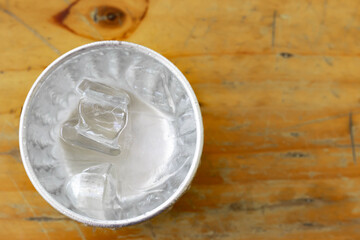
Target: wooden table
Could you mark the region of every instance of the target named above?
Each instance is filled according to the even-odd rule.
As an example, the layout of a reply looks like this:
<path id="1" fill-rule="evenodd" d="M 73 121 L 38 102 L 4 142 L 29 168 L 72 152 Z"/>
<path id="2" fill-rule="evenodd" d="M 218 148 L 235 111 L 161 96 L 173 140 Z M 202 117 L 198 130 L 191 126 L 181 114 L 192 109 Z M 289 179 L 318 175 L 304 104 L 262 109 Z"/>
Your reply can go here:
<path id="1" fill-rule="evenodd" d="M 360 159 L 359 155 L 360 133 L 360 3 L 356 1 L 326 0 L 289 1 L 263 0 L 174 0 L 170 1 L 150 0 L 78 0 L 29 1 L 25 0 L 0 0 L 0 239 L 231 239 L 360 239 Z M 205 130 L 205 141 L 202 162 L 191 188 L 175 205 L 172 209 L 145 223 L 117 230 L 105 229 L 93 229 L 66 218 L 51 207 L 35 190 L 24 171 L 19 154 L 18 131 L 21 109 L 28 91 L 41 71 L 60 55 L 80 45 L 102 39 L 119 39 L 142 44 L 159 52 L 176 64 L 189 80 L 201 104 Z"/>

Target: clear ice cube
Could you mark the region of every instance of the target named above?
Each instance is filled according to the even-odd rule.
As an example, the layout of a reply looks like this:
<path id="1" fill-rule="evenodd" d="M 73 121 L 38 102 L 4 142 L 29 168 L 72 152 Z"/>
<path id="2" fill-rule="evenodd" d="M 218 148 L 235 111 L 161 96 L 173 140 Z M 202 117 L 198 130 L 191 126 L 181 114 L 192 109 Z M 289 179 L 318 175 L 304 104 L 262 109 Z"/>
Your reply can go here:
<path id="1" fill-rule="evenodd" d="M 185 135 L 190 133 L 196 130 L 195 125 L 195 120 L 193 111 L 189 111 L 179 116 L 177 120 L 179 128 L 178 131 L 179 136 Z"/>
<path id="2" fill-rule="evenodd" d="M 73 207 L 85 213 L 90 217 L 93 217 L 99 219 L 110 219 L 114 218 L 114 210 L 119 208 L 118 200 L 116 191 L 117 187 L 116 181 L 112 169 L 112 164 L 108 163 L 93 166 L 71 177 L 66 184 L 65 189 L 67 195 Z"/>
<path id="3" fill-rule="evenodd" d="M 136 64 L 129 66 L 125 74 L 125 78 L 128 84 L 137 95 L 146 102 L 150 103 L 150 104 L 166 113 L 171 115 L 175 113 L 175 105 L 169 89 L 169 74 L 165 68 L 157 62 L 153 60 L 143 60 L 145 61 L 140 61 Z"/>
<path id="4" fill-rule="evenodd" d="M 64 141 L 72 145 L 83 147 L 105 153 L 111 155 L 116 155 L 120 154 L 120 148 L 118 140 L 120 134 L 127 124 L 128 115 L 128 111 L 127 107 L 130 102 L 130 98 L 126 92 L 120 89 L 116 89 L 103 84 L 87 80 L 83 80 L 78 87 L 77 90 L 82 96 L 78 106 L 78 111 L 75 118 L 71 119 L 63 124 L 61 131 L 61 135 Z"/>

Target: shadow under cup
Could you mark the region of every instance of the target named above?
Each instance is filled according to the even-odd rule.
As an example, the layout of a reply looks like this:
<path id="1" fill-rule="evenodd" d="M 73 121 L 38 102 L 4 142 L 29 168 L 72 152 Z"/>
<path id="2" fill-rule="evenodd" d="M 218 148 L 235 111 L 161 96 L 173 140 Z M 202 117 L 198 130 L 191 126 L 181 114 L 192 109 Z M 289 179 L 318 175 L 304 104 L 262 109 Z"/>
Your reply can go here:
<path id="1" fill-rule="evenodd" d="M 187 80 L 175 66 L 162 56 L 147 48 L 133 43 L 113 41 L 101 41 L 82 46 L 63 55 L 46 68 L 38 78 L 29 93 L 25 102 L 20 122 L 20 151 L 27 174 L 38 192 L 56 209 L 67 216 L 89 225 L 104 227 L 119 227 L 137 223 L 149 219 L 173 204 L 189 186 L 199 164 L 203 143 L 203 128 L 200 110 L 196 97 Z"/>

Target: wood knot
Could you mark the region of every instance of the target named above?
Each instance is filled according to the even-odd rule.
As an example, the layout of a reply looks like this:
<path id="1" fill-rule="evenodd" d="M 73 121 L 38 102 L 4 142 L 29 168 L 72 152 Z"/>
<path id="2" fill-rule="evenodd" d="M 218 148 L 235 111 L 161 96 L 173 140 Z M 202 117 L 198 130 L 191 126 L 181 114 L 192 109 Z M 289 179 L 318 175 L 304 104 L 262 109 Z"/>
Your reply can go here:
<path id="1" fill-rule="evenodd" d="M 73 33 L 83 37 L 85 37 L 96 40 L 121 40 L 129 36 L 133 32 L 134 32 L 145 16 L 148 10 L 149 0 L 124 0 L 120 1 L 100 0 L 76 0 L 64 9 L 55 15 L 53 18 L 57 24 Z"/>
<path id="2" fill-rule="evenodd" d="M 121 26 L 125 22 L 126 16 L 126 15 L 122 10 L 115 7 L 107 6 L 99 6 L 101 7 L 96 7 L 90 14 L 94 22 L 99 24 L 104 27 L 116 27 Z"/>

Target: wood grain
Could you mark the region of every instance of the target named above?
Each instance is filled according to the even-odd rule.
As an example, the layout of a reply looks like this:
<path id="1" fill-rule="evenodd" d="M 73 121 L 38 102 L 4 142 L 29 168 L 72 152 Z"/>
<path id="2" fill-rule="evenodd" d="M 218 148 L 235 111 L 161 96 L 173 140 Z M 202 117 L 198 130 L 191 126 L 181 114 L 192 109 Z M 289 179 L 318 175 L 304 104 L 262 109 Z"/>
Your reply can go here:
<path id="1" fill-rule="evenodd" d="M 327 0 L 322 1 L 270 0 L 211 0 L 155 1 L 106 0 L 50 1 L 0 0 L 0 154 L 0 239 L 241 239 L 360 239 L 360 130 L 360 67 L 360 30 L 359 2 L 353 1 Z M 202 109 L 205 131 L 205 143 L 201 165 L 190 189 L 170 210 L 145 223 L 117 230 L 90 228 L 64 217 L 43 200 L 30 183 L 22 166 L 18 146 L 18 128 L 21 109 L 27 93 L 36 78 L 46 66 L 60 55 L 80 45 L 102 39 L 118 39 L 142 44 L 159 52 L 173 61 L 187 77 L 198 97 Z"/>

